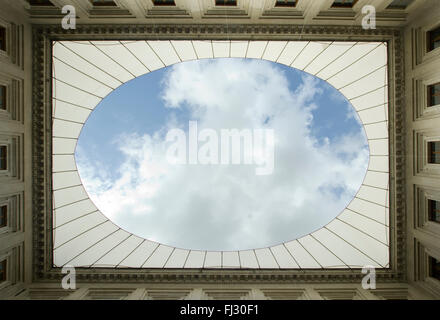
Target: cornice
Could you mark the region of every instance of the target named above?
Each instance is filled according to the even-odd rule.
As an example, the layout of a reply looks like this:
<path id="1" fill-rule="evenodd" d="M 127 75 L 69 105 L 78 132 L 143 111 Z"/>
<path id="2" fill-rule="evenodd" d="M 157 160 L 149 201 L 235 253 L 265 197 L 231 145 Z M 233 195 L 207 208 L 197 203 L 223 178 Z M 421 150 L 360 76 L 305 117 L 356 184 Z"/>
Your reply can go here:
<path id="1" fill-rule="evenodd" d="M 60 25 L 33 25 L 33 55 L 32 126 L 32 174 L 33 192 L 32 196 L 33 210 L 33 276 L 35 282 L 46 281 L 58 281 L 63 277 L 60 268 L 52 268 L 52 190 L 51 185 L 52 151 L 52 83 L 51 78 L 52 40 L 110 40 L 151 39 L 158 40 L 181 39 L 206 39 L 231 40 L 235 39 L 258 40 L 306 40 L 387 41 L 389 50 L 389 100 L 390 202 L 390 269 L 376 270 L 377 282 L 401 282 L 406 280 L 406 270 L 405 183 L 405 174 L 404 79 L 403 42 L 401 29 L 392 27 L 383 27 L 373 30 L 365 30 L 360 27 L 334 26 L 259 25 L 221 24 L 187 24 L 183 25 L 161 24 L 145 24 L 127 25 L 78 25 L 76 30 L 63 30 Z M 78 282 L 132 283 L 142 282 L 187 283 L 294 283 L 360 282 L 363 276 L 360 269 L 332 270 L 264 270 L 204 269 L 200 270 L 182 269 L 127 269 L 77 268 L 77 278 Z"/>

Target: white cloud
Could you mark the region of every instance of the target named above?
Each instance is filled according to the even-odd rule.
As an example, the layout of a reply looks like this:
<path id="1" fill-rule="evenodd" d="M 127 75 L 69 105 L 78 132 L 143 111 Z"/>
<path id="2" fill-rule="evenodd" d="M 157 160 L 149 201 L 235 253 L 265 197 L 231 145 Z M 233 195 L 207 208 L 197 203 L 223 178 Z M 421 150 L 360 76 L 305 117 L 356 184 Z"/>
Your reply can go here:
<path id="1" fill-rule="evenodd" d="M 230 250 L 264 247 L 299 237 L 315 230 L 326 224 L 346 206 L 362 182 L 368 161 L 368 152 L 363 132 L 345 136 L 338 140 L 320 144 L 310 135 L 311 110 L 316 108 L 312 100 L 321 90 L 316 79 L 306 75 L 294 93 L 288 90 L 288 81 L 282 71 L 269 62 L 232 59 L 223 59 L 181 63 L 171 67 L 164 82 L 163 100 L 171 108 L 187 108 L 191 119 L 198 119 L 199 128 L 273 128 L 275 133 L 275 163 L 273 175 L 255 176 L 255 167 L 247 165 L 170 165 L 165 161 L 166 147 L 164 136 L 168 128 L 188 126 L 174 118 L 153 136 L 128 134 L 120 137 L 118 147 L 125 157 L 118 180 L 111 181 L 105 173 L 97 170 L 100 166 L 87 160 L 83 154 L 77 160 L 80 174 L 87 191 L 100 210 L 121 227 L 140 236 L 174 246 L 193 249 Z"/>

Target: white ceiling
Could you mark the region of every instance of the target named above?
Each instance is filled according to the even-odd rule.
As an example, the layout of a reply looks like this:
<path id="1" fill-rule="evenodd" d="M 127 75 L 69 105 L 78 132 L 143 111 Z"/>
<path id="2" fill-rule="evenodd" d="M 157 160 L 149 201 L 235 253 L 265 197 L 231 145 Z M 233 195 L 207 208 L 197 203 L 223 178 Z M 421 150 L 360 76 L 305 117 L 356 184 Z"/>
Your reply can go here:
<path id="1" fill-rule="evenodd" d="M 386 43 L 376 42 L 261 41 L 63 41 L 53 43 L 53 209 L 54 264 L 59 267 L 67 264 L 75 266 L 147 268 L 279 268 L 283 269 L 360 268 L 366 265 L 384 268 L 389 266 L 389 236 L 388 121 L 387 50 Z M 276 246 L 252 250 L 227 252 L 190 250 L 175 248 L 138 237 L 121 229 L 106 217 L 90 200 L 82 184 L 76 167 L 74 152 L 81 129 L 88 116 L 104 97 L 123 83 L 141 75 L 179 62 L 197 59 L 235 57 L 262 59 L 280 63 L 305 71 L 326 81 L 337 89 L 350 101 L 360 117 L 368 139 L 370 154 L 368 169 L 362 185 L 349 205 L 339 216 L 322 228 L 303 237 Z"/>

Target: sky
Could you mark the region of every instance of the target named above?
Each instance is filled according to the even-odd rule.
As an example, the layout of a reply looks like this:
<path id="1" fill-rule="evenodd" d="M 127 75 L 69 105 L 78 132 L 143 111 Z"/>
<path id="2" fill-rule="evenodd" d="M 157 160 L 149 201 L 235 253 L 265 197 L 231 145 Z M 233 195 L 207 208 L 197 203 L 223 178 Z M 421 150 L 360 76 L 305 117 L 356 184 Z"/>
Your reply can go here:
<path id="1" fill-rule="evenodd" d="M 122 228 L 144 238 L 180 248 L 224 251 L 262 248 L 299 238 L 320 228 L 336 217 L 348 204 L 362 183 L 367 167 L 369 154 L 364 131 L 352 106 L 338 91 L 324 81 L 298 70 L 272 62 L 249 59 L 225 58 L 184 62 L 143 75 L 122 85 L 104 98 L 91 114 L 82 130 L 75 153 L 79 173 L 90 198 L 107 217 Z M 188 133 L 189 121 L 197 121 L 198 130 L 211 129 L 219 133 L 223 129 L 268 129 L 274 132 L 273 169 L 270 174 L 256 175 L 256 164 L 221 165 L 217 164 L 170 164 L 165 156 L 171 144 L 165 139 L 169 130 L 178 128 Z"/>

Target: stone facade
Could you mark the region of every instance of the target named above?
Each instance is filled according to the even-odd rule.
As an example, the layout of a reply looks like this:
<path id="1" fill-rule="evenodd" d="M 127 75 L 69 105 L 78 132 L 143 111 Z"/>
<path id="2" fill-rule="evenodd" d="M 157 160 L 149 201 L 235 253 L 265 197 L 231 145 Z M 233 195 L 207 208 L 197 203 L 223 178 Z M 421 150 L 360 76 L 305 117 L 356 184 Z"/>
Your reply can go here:
<path id="1" fill-rule="evenodd" d="M 330 8 L 332 1 L 326 0 L 298 3 L 298 7 L 282 9 L 274 7 L 274 1 L 239 1 L 239 8 L 219 9 L 206 1 L 196 7 L 193 1 L 177 0 L 174 8 L 154 7 L 149 0 L 137 1 L 116 0 L 116 7 L 111 10 L 95 8 L 86 0 L 71 1 L 77 10 L 77 30 L 61 29 L 61 7 L 70 1 L 52 0 L 53 6 L 30 6 L 26 1 L 0 0 L 0 26 L 5 28 L 8 40 L 6 51 L 0 51 L 0 83 L 7 86 L 10 97 L 7 112 L 0 115 L 0 133 L 13 151 L 14 173 L 0 177 L 0 200 L 8 204 L 9 221 L 17 221 L 0 234 L 0 260 L 5 260 L 7 265 L 6 281 L 0 282 L 0 298 L 13 299 L 338 299 L 438 299 L 440 295 L 440 282 L 429 276 L 428 261 L 430 257 L 440 260 L 440 230 L 438 225 L 424 221 L 425 199 L 439 193 L 439 169 L 431 166 L 428 171 L 422 162 L 425 137 L 437 137 L 440 120 L 437 110 L 427 112 L 423 96 L 427 85 L 439 82 L 440 49 L 426 52 L 426 32 L 439 26 L 440 9 L 434 0 L 417 0 L 405 9 L 386 9 L 392 0 L 359 0 L 351 10 Z M 184 39 L 313 40 L 358 40 L 387 41 L 389 46 L 390 149 L 390 268 L 377 271 L 377 290 L 363 290 L 360 284 L 363 274 L 358 270 L 190 270 L 77 269 L 78 290 L 61 290 L 60 282 L 63 275 L 60 269 L 52 267 L 51 134 L 51 40 L 77 40 L 79 39 Z M 377 30 L 365 30 L 360 27 L 362 5 L 373 4 L 377 10 Z"/>

